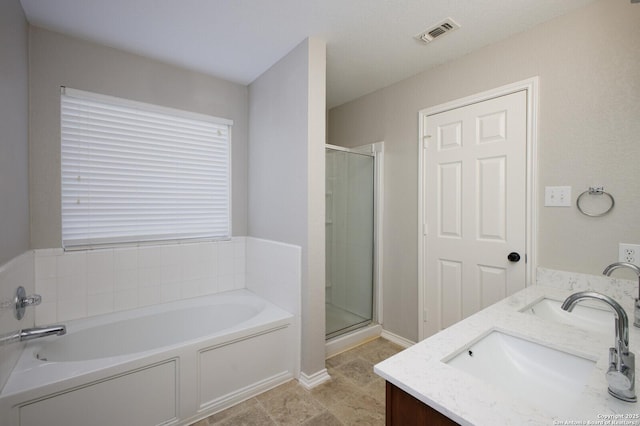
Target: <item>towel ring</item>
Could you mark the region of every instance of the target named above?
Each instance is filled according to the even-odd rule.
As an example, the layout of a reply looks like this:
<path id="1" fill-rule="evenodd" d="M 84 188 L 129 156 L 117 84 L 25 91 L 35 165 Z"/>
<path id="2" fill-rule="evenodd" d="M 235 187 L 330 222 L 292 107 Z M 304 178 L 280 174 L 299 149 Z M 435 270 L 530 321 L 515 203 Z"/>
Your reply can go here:
<path id="1" fill-rule="evenodd" d="M 613 208 L 615 204 L 614 198 L 610 193 L 605 192 L 603 187 L 591 187 L 586 191 L 582 192 L 577 198 L 576 205 L 579 211 L 583 214 L 592 217 L 598 217 L 603 216 L 610 212 Z M 585 194 L 594 195 L 605 195 L 609 197 L 611 204 L 608 209 L 602 212 L 598 213 L 592 213 L 586 212 L 581 208 L 580 203 L 581 199 Z"/>

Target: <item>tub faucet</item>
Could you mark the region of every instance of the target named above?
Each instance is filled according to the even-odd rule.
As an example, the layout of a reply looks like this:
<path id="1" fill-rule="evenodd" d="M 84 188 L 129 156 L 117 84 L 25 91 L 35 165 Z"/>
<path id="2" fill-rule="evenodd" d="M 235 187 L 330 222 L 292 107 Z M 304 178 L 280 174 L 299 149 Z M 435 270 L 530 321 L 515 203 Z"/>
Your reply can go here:
<path id="1" fill-rule="evenodd" d="M 40 304 L 42 300 L 41 296 L 36 294 L 29 296 L 26 295 L 26 291 L 23 286 L 19 286 L 16 290 L 15 297 L 14 296 L 15 309 L 14 314 L 16 319 L 20 320 L 24 317 L 26 308 L 30 306 L 36 306 Z"/>
<path id="2" fill-rule="evenodd" d="M 623 308 L 613 299 L 605 295 L 595 292 L 584 291 L 573 294 L 568 297 L 561 306 L 563 310 L 571 312 L 577 303 L 586 299 L 592 299 L 599 300 L 607 304 L 613 309 L 615 316 L 615 347 L 609 348 L 609 368 L 606 374 L 606 378 L 608 383 L 608 393 L 617 398 L 629 402 L 636 402 L 637 398 L 635 392 L 635 357 L 633 353 L 629 351 L 629 337 L 628 318 Z"/>
<path id="3" fill-rule="evenodd" d="M 19 333 L 19 341 L 25 341 L 48 336 L 56 335 L 60 336 L 66 334 L 66 325 L 53 325 L 53 326 L 30 328 L 21 330 Z"/>
<path id="4" fill-rule="evenodd" d="M 638 289 L 639 293 L 638 298 L 635 298 L 634 309 L 634 320 L 633 325 L 636 327 L 640 327 L 640 267 L 634 264 L 626 262 L 618 262 L 611 264 L 604 269 L 603 274 L 609 277 L 613 271 L 617 269 L 622 268 L 630 269 L 635 272 L 638 278 Z"/>

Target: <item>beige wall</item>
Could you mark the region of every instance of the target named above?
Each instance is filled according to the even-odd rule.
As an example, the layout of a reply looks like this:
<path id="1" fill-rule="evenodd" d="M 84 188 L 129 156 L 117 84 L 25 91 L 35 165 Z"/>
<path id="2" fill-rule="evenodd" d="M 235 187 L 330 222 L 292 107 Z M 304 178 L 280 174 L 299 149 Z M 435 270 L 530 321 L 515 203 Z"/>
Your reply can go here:
<path id="1" fill-rule="evenodd" d="M 0 266 L 29 248 L 29 212 L 28 121 L 28 27 L 19 0 L 0 1 L 0 86 L 0 238 Z"/>
<path id="2" fill-rule="evenodd" d="M 129 53 L 31 26 L 30 33 L 30 169 L 31 237 L 32 248 L 61 247 L 60 190 L 60 157 L 59 150 L 60 128 L 60 86 L 64 86 L 226 118 L 234 120 L 232 140 L 232 213 L 233 235 L 246 235 L 247 213 L 248 87 Z"/>
<path id="3" fill-rule="evenodd" d="M 346 146 L 355 146 L 385 140 L 384 309 L 385 329 L 415 341 L 418 335 L 417 289 L 417 267 L 418 110 L 535 76 L 540 76 L 538 139 L 538 251 L 538 265 L 550 268 L 599 274 L 606 265 L 617 260 L 618 242 L 640 243 L 640 96 L 640 6 L 625 0 L 600 0 L 587 7 L 500 42 L 329 111 L 329 143 Z M 596 184 L 603 185 L 616 199 L 615 209 L 606 217 L 590 218 L 580 214 L 576 208 L 543 208 L 544 186 L 571 185 L 574 202 L 579 193 Z"/>
<path id="4" fill-rule="evenodd" d="M 11 304 L 15 296 L 16 288 L 20 285 L 24 286 L 28 294 L 33 294 L 35 286 L 34 279 L 33 256 L 29 251 L 29 224 L 28 105 L 28 26 L 19 0 L 0 1 L 0 302 Z M 2 342 L 0 346 L 0 390 L 4 386 L 24 347 L 23 343 L 10 343 Z M 7 336 L 21 329 L 33 326 L 34 322 L 33 310 L 28 310 L 20 321 L 16 320 L 12 309 L 0 309 L 0 335 Z"/>
<path id="5" fill-rule="evenodd" d="M 302 246 L 302 329 L 301 368 L 303 373 L 310 376 L 324 369 L 324 154 L 325 132 L 325 65 L 326 49 L 323 41 L 308 38 L 258 78 L 249 86 L 250 92 L 249 212 L 248 221 L 249 235 Z"/>

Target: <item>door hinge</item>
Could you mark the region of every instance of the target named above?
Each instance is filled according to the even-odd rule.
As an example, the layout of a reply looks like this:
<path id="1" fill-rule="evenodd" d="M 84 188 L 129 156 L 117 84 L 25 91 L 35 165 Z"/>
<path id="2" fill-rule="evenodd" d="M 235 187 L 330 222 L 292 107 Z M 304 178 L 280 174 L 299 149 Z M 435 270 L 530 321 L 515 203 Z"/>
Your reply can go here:
<path id="1" fill-rule="evenodd" d="M 423 312 L 423 322 L 428 322 L 428 310 L 425 309 Z"/>
<path id="2" fill-rule="evenodd" d="M 429 139 L 433 136 L 429 135 L 426 135 L 423 137 L 422 144 L 423 149 L 428 149 L 429 147 Z"/>

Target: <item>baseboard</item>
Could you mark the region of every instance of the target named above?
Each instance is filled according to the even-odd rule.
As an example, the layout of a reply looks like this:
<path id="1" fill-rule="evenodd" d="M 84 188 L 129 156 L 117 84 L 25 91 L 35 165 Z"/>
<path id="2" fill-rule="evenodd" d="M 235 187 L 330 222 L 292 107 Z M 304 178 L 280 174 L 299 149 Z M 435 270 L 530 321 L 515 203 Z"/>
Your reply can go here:
<path id="1" fill-rule="evenodd" d="M 353 348 L 376 338 L 380 336 L 382 331 L 382 327 L 376 324 L 357 330 L 346 335 L 337 337 L 326 342 L 325 347 L 325 357 L 329 358 L 343 352 Z"/>
<path id="2" fill-rule="evenodd" d="M 323 369 L 311 375 L 308 375 L 301 371 L 298 381 L 305 389 L 310 390 L 315 387 L 331 379 L 331 377 L 328 373 L 327 369 Z"/>
<path id="3" fill-rule="evenodd" d="M 383 329 L 380 337 L 381 337 L 405 348 L 407 348 L 415 344 L 417 342 L 414 342 L 405 338 L 395 334 Z"/>
<path id="4" fill-rule="evenodd" d="M 288 382 L 294 378 L 291 372 L 283 372 L 238 390 L 234 391 L 215 400 L 207 403 L 201 404 L 196 414 L 188 418 L 180 420 L 178 425 L 182 426 L 191 425 L 205 418 L 229 408 L 269 390 Z"/>

